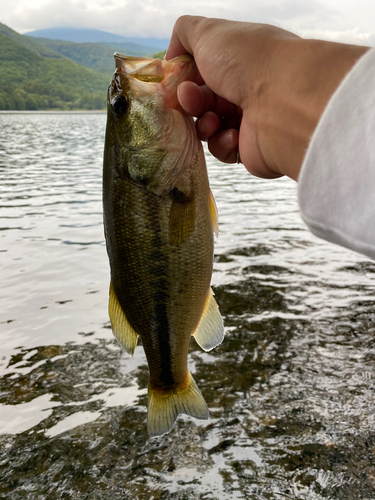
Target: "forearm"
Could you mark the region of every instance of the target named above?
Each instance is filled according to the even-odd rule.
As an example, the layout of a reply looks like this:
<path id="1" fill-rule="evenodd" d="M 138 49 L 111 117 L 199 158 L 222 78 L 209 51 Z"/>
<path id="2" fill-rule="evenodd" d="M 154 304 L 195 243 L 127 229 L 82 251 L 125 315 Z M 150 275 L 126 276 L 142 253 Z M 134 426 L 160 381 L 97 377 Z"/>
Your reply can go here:
<path id="1" fill-rule="evenodd" d="M 273 169 L 296 180 L 298 176 L 310 139 L 329 100 L 345 76 L 368 48 L 364 47 L 316 40 L 306 40 L 298 38 L 284 38 L 279 41 L 268 66 L 269 72 L 266 77 L 269 85 L 267 91 L 259 96 L 258 133 L 260 148 L 268 166 Z M 251 100 L 249 107 L 244 109 L 244 121 L 251 115 Z"/>

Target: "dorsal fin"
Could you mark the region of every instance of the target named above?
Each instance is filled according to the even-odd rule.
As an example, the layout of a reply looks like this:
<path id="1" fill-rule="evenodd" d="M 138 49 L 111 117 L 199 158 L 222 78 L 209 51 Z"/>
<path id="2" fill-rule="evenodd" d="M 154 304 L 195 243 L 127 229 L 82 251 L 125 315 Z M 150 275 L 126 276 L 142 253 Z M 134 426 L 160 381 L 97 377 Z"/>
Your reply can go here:
<path id="1" fill-rule="evenodd" d="M 116 295 L 112 282 L 110 285 L 109 304 L 108 308 L 113 334 L 119 342 L 126 350 L 130 356 L 133 356 L 137 343 L 138 335 L 130 324 L 125 315 Z"/>

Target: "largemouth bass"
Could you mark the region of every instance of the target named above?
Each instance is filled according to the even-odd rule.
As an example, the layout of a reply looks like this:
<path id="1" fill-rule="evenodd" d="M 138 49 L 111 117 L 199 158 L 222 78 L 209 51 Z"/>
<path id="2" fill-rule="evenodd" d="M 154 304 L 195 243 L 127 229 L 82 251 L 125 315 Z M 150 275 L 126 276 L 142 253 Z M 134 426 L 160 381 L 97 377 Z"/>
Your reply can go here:
<path id="1" fill-rule="evenodd" d="M 192 334 L 203 350 L 210 350 L 223 340 L 223 323 L 210 286 L 213 262 L 213 232 L 217 230 L 217 215 L 216 206 L 210 190 L 202 145 L 197 138 L 193 120 L 183 112 L 177 101 L 177 86 L 184 80 L 192 79 L 196 71 L 195 61 L 189 56 L 181 56 L 169 62 L 156 59 L 132 57 L 115 54 L 116 69 L 108 91 L 108 112 L 104 156 L 103 189 L 104 224 L 111 273 L 109 312 L 113 333 L 129 354 L 133 355 L 139 335 L 142 340 L 149 367 L 148 431 L 151 436 L 160 435 L 170 431 L 179 413 L 185 413 L 199 419 L 205 419 L 209 417 L 208 407 L 188 368 L 188 350 Z"/>

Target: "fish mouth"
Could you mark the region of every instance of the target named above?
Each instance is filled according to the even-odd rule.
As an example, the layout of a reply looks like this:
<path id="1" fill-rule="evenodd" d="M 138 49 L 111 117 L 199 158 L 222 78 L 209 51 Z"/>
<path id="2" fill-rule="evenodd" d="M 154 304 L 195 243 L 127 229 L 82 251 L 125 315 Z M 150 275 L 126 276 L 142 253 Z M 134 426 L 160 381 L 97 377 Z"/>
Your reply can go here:
<path id="1" fill-rule="evenodd" d="M 188 80 L 192 80 L 197 73 L 197 68 L 193 58 L 190 54 L 181 55 L 169 61 L 144 57 L 128 56 L 116 52 L 114 55 L 116 66 L 116 72 L 127 76 L 142 82 L 153 84 L 158 84 L 163 83 L 163 88 L 168 92 L 173 92 L 182 81 Z"/>
<path id="2" fill-rule="evenodd" d="M 164 71 L 162 61 L 158 59 L 156 59 L 141 57 L 126 56 L 116 52 L 114 55 L 116 66 L 116 70 L 118 73 L 122 73 L 142 81 L 150 83 L 159 83 L 163 81 L 164 77 Z"/>

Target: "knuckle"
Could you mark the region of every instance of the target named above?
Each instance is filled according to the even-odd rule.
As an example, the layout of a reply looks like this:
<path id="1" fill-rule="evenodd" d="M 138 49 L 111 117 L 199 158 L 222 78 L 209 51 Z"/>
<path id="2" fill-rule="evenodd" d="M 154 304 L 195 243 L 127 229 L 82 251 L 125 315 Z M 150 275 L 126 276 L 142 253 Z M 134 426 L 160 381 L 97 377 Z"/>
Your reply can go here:
<path id="1" fill-rule="evenodd" d="M 182 26 L 188 19 L 188 18 L 192 16 L 185 15 L 183 15 L 178 17 L 175 23 L 175 30 L 178 31 Z"/>

